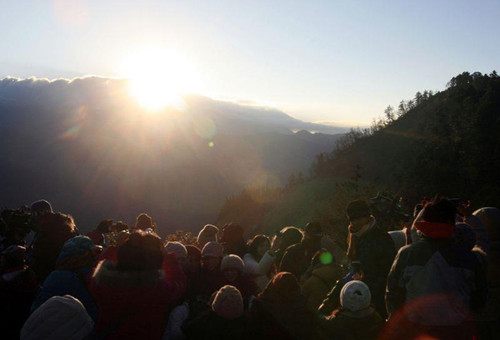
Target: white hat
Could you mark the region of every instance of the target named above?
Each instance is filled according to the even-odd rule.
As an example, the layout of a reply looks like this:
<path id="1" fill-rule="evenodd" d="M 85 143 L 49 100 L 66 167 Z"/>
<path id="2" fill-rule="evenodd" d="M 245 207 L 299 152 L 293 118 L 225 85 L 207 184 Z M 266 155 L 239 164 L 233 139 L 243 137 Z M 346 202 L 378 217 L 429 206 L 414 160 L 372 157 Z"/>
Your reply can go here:
<path id="1" fill-rule="evenodd" d="M 356 280 L 353 280 L 344 285 L 340 293 L 340 302 L 343 308 L 355 312 L 369 307 L 371 302 L 371 294 L 368 286 L 364 282 Z"/>
<path id="2" fill-rule="evenodd" d="M 79 300 L 69 295 L 63 296 L 55 296 L 50 298 L 37 309 L 31 315 L 27 320 L 21 330 L 21 340 L 50 339 L 59 339 L 80 340 L 85 338 L 90 334 L 94 327 L 94 322 L 89 316 L 85 308 Z"/>

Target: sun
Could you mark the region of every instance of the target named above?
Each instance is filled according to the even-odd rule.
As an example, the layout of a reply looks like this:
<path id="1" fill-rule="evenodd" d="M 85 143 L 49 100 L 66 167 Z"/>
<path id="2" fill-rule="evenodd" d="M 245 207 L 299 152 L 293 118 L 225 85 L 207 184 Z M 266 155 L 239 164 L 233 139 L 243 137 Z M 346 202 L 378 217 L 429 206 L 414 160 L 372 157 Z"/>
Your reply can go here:
<path id="1" fill-rule="evenodd" d="M 180 54 L 169 50 L 157 48 L 148 48 L 130 56 L 123 62 L 122 69 L 122 74 L 129 78 L 130 94 L 139 104 L 150 110 L 159 110 L 169 106 L 177 106 L 182 104 L 182 94 L 189 93 L 199 93 L 201 90 L 201 82 L 195 70 L 187 60 Z"/>

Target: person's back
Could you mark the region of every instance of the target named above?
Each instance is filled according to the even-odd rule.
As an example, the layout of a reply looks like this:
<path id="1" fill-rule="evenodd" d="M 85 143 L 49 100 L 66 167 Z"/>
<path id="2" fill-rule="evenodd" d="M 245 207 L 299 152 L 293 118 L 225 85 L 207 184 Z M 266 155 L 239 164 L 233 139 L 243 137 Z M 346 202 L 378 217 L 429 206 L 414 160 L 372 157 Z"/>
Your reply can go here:
<path id="1" fill-rule="evenodd" d="M 480 308 L 484 305 L 486 294 L 485 277 L 477 257 L 473 252 L 456 244 L 451 237 L 454 229 L 454 208 L 449 201 L 436 199 L 432 203 L 427 205 L 422 213 L 423 220 L 414 224 L 423 233 L 421 239 L 401 249 L 397 256 L 388 278 L 386 298 L 388 311 L 393 316 L 398 312 L 408 324 L 400 328 L 413 329 L 417 334 L 424 330 L 431 333 L 435 330 L 437 336 L 455 334 L 465 335 L 469 330 L 466 323 L 471 310 Z"/>
<path id="2" fill-rule="evenodd" d="M 184 274 L 174 255 L 165 255 L 159 236 L 136 230 L 130 237 L 118 250 L 118 263 L 104 262 L 98 265 L 91 280 L 89 289 L 99 308 L 99 316 L 96 328 L 97 336 L 109 339 L 140 338 L 161 338 L 165 326 L 168 308 L 185 292 L 186 284 Z"/>

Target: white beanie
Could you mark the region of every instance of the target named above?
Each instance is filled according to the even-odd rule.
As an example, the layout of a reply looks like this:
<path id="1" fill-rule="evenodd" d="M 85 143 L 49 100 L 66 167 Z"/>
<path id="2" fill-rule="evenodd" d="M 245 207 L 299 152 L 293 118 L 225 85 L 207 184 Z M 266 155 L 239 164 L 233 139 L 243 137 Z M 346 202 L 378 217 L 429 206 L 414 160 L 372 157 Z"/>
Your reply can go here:
<path id="1" fill-rule="evenodd" d="M 340 293 L 340 302 L 343 308 L 354 312 L 359 311 L 365 309 L 369 307 L 371 302 L 371 294 L 368 286 L 364 282 L 357 280 L 353 280 L 344 285 Z"/>
<path id="2" fill-rule="evenodd" d="M 69 295 L 63 296 L 55 296 L 50 298 L 31 314 L 21 329 L 20 340 L 51 339 L 59 339 L 80 340 L 85 338 L 90 334 L 94 327 L 94 322 L 89 316 L 85 308 L 79 300 Z"/>
<path id="3" fill-rule="evenodd" d="M 241 294 L 238 289 L 230 285 L 226 285 L 219 289 L 212 303 L 212 310 L 218 315 L 223 318 L 228 319 L 234 319 L 239 317 L 243 315 L 244 310 L 243 299 Z"/>
<path id="4" fill-rule="evenodd" d="M 185 246 L 182 243 L 169 241 L 165 246 L 166 251 L 169 253 L 174 253 L 177 258 L 187 258 L 187 250 Z"/>

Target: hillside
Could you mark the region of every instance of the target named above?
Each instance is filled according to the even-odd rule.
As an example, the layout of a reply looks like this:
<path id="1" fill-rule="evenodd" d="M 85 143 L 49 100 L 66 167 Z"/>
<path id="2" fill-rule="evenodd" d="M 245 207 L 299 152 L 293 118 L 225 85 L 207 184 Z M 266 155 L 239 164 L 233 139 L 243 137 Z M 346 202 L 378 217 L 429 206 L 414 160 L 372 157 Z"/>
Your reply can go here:
<path id="1" fill-rule="evenodd" d="M 286 225 L 303 226 L 312 219 L 321 220 L 338 240 L 343 241 L 346 223 L 344 209 L 348 202 L 355 198 L 370 198 L 382 192 L 393 198 L 402 197 L 406 212 L 412 211 L 413 205 L 425 196 L 431 196 L 437 193 L 472 201 L 473 207 L 490 206 L 500 206 L 500 198 L 497 190 L 500 184 L 500 94 L 500 77 L 494 72 L 489 75 L 465 72 L 450 80 L 447 89 L 438 93 L 418 92 L 414 99 L 401 102 L 397 111 L 389 107 L 384 119 L 375 120 L 371 128 L 363 130 L 353 130 L 341 138 L 333 152 L 318 155 L 311 166 L 311 178 L 289 181 L 293 184 L 273 191 L 262 189 L 253 193 L 245 192 L 228 200 L 219 215 L 219 221 L 223 222 L 234 219 L 247 226 L 249 232 L 272 232 Z"/>

